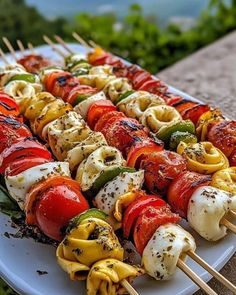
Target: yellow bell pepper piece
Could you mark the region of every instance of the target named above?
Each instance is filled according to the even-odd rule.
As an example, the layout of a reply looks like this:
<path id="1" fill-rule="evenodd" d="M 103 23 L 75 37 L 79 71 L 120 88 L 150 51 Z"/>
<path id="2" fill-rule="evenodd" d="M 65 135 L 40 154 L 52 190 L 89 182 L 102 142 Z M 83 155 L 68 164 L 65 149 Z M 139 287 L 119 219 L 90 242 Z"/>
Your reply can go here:
<path id="1" fill-rule="evenodd" d="M 44 127 L 49 123 L 65 114 L 68 111 L 72 110 L 72 106 L 70 104 L 66 103 L 61 100 L 57 99 L 58 100 L 53 101 L 45 106 L 42 111 L 41 113 L 36 119 L 32 125 L 33 125 L 33 129 L 37 135 L 38 134 L 41 138 L 42 134 L 41 133 Z"/>
<path id="2" fill-rule="evenodd" d="M 71 230 L 71 231 L 60 244 L 57 250 L 57 254 L 58 262 L 64 270 L 65 270 L 73 277 L 74 275 L 73 270 L 77 268 L 81 269 L 81 264 L 85 267 L 89 267 L 96 262 L 103 259 L 110 258 L 114 258 L 119 260 L 123 260 L 124 251 L 119 242 L 111 226 L 106 222 L 100 219 L 91 217 L 82 221 L 77 227 Z M 76 264 L 71 265 L 72 261 Z"/>
<path id="3" fill-rule="evenodd" d="M 123 209 L 127 207 L 131 202 L 135 200 L 138 194 L 136 193 L 138 192 L 129 192 L 125 194 L 120 196 L 117 200 L 115 206 L 115 210 L 113 214 L 115 219 L 119 222 L 122 222 L 122 215 Z"/>
<path id="4" fill-rule="evenodd" d="M 187 144 L 183 142 L 180 142 L 177 148 L 177 153 L 181 155 L 185 158 L 187 162 L 187 166 L 189 170 L 204 174 L 211 174 L 219 170 L 229 167 L 229 163 L 226 157 L 219 149 L 215 147 L 209 142 L 191 143 Z"/>
<path id="5" fill-rule="evenodd" d="M 132 266 L 115 259 L 107 259 L 98 262 L 94 264 L 90 271 L 88 275 L 87 282 L 87 294 L 90 295 L 98 295 L 96 294 L 106 295 L 127 294 L 127 290 L 122 286 L 122 280 L 130 281 L 144 273 L 144 270 L 135 266 Z"/>
<path id="6" fill-rule="evenodd" d="M 43 92 L 36 94 L 31 100 L 27 102 L 27 106 L 24 115 L 28 120 L 33 121 L 40 115 L 44 107 L 48 105 L 50 103 L 56 100 L 56 98 L 49 93 L 47 92 Z"/>
<path id="7" fill-rule="evenodd" d="M 236 167 L 231 167 L 229 168 L 220 170 L 213 174 L 211 184 L 211 186 L 224 190 L 235 195 L 236 195 Z"/>
<path id="8" fill-rule="evenodd" d="M 205 141 L 207 138 L 208 128 L 209 124 L 211 124 L 215 122 L 217 122 L 224 119 L 224 118 L 220 110 L 216 109 L 203 113 L 202 115 L 201 115 L 197 123 L 196 129 L 196 133 L 200 141 Z"/>

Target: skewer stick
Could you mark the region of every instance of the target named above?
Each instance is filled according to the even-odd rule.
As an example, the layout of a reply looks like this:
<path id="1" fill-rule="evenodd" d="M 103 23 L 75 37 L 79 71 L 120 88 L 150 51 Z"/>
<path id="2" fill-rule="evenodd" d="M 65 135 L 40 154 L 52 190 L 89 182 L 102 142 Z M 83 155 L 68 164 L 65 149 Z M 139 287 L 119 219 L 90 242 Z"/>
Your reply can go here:
<path id="1" fill-rule="evenodd" d="M 19 40 L 16 41 L 19 48 L 22 53 L 25 49 L 23 44 L 21 40 L 17 39 Z"/>
<path id="2" fill-rule="evenodd" d="M 89 45 L 92 45 L 90 46 L 94 48 L 97 47 L 102 47 L 100 46 L 93 41 L 94 40 L 89 40 L 88 44 L 89 42 Z"/>
<path id="3" fill-rule="evenodd" d="M 236 294 L 236 286 L 235 286 L 223 276 L 212 267 L 205 261 L 194 252 L 192 251 L 188 251 L 187 253 L 189 257 L 190 257 L 196 262 L 200 265 L 214 277 L 225 286 L 235 294 Z"/>
<path id="4" fill-rule="evenodd" d="M 220 223 L 221 224 L 225 226 L 231 231 L 235 234 L 236 234 L 236 225 L 233 224 L 226 219 L 224 218 L 223 217 Z"/>
<path id="5" fill-rule="evenodd" d="M 9 65 L 9 63 L 4 53 L 0 47 L 0 55 L 3 61 L 6 65 Z"/>
<path id="6" fill-rule="evenodd" d="M 54 35 L 54 37 L 59 44 L 66 50 L 70 53 L 73 54 L 74 54 L 73 50 L 69 47 L 61 37 L 57 35 Z"/>
<path id="7" fill-rule="evenodd" d="M 45 42 L 51 46 L 51 48 L 61 56 L 64 58 L 67 56 L 56 46 L 50 38 L 45 35 L 44 34 L 43 38 Z"/>
<path id="8" fill-rule="evenodd" d="M 230 214 L 234 217 L 236 218 L 236 212 L 232 210 L 230 210 Z"/>
<path id="9" fill-rule="evenodd" d="M 23 96 L 22 92 L 19 90 L 17 90 L 17 95 L 21 97 L 22 96 Z"/>
<path id="10" fill-rule="evenodd" d="M 31 54 L 36 54 L 36 52 L 33 45 L 31 44 L 33 43 L 28 42 L 27 45 L 28 45 L 28 49 L 33 53 Z"/>
<path id="11" fill-rule="evenodd" d="M 204 281 L 183 262 L 183 260 L 179 259 L 178 260 L 177 265 L 190 279 L 194 282 L 203 290 L 209 295 L 217 295 L 217 293 L 208 286 Z"/>
<path id="12" fill-rule="evenodd" d="M 79 43 L 90 49 L 90 47 L 88 43 L 79 35 L 75 32 L 73 32 L 72 35 Z"/>
<path id="13" fill-rule="evenodd" d="M 9 51 L 12 55 L 15 60 L 17 60 L 17 58 L 15 52 L 15 51 L 9 40 L 5 37 L 2 38 L 2 39 Z"/>
<path id="14" fill-rule="evenodd" d="M 126 279 L 124 279 L 121 281 L 121 285 L 127 290 L 130 295 L 139 295 L 139 294 L 133 287 Z"/>

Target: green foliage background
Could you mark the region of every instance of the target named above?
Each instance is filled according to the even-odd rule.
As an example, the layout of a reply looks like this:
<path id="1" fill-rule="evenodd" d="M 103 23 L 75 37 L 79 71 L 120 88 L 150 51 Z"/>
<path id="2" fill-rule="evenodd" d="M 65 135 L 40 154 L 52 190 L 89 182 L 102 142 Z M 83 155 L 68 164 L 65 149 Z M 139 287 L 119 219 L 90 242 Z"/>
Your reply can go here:
<path id="1" fill-rule="evenodd" d="M 74 20 L 68 21 L 62 18 L 58 18 L 52 21 L 46 19 L 34 8 L 26 6 L 24 0 L 0 0 L 0 36 L 7 36 L 16 49 L 16 40 L 19 39 L 25 44 L 30 41 L 35 45 L 39 45 L 43 43 L 42 36 L 45 33 L 50 36 L 57 33 L 67 41 L 73 41 L 71 33 L 76 30 L 81 36 L 87 40 L 91 39 L 110 51 L 144 67 L 154 73 L 168 66 L 210 43 L 229 32 L 236 29 L 236 0 L 211 0 L 210 4 L 207 10 L 203 12 L 197 20 L 195 26 L 184 32 L 176 25 L 171 24 L 165 28 L 160 28 L 157 24 L 155 17 L 151 17 L 145 18 L 141 7 L 136 4 L 132 5 L 129 10 L 127 15 L 121 21 L 117 19 L 116 15 L 110 14 L 96 16 L 83 13 L 77 15 Z M 14 294 L 0 279 L 0 295 L 9 295 Z M 5 48 L 1 40 L 0 42 L 1 48 Z M 120 23 L 119 28 L 116 23 Z"/>
<path id="2" fill-rule="evenodd" d="M 182 31 L 177 25 L 171 24 L 165 28 L 161 28 L 157 25 L 157 21 L 154 16 L 144 17 L 142 9 L 139 5 L 135 4 L 130 7 L 127 15 L 121 21 L 117 19 L 116 15 L 110 14 L 96 16 L 84 13 L 78 14 L 74 19 L 70 21 L 60 18 L 53 21 L 48 20 L 38 13 L 36 9 L 25 5 L 24 0 L 0 0 L 0 36 L 7 36 L 16 47 L 16 39 L 21 39 L 25 44 L 29 41 L 36 45 L 43 44 L 42 35 L 45 33 L 50 36 L 57 33 L 68 41 L 72 41 L 71 32 L 76 31 L 84 38 L 88 40 L 91 39 L 105 48 L 135 63 L 137 63 L 154 73 L 170 65 L 220 37 L 236 28 L 236 0 L 211 0 L 209 7 L 197 20 L 195 26 L 186 31 Z M 0 45 L 3 49 L 5 47 L 0 41 Z M 119 22 L 119 28 L 116 27 Z"/>

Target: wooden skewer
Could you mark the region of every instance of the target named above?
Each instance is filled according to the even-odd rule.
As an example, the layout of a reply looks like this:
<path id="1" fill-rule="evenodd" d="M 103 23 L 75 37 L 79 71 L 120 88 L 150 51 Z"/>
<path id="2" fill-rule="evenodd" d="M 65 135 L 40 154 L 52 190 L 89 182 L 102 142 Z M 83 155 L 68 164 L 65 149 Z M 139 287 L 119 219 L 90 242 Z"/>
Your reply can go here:
<path id="1" fill-rule="evenodd" d="M 19 90 L 17 90 L 17 95 L 19 96 L 23 96 L 22 92 Z"/>
<path id="2" fill-rule="evenodd" d="M 133 287 L 126 279 L 124 279 L 121 281 L 121 285 L 127 290 L 130 295 L 139 295 L 139 294 Z"/>
<path id="3" fill-rule="evenodd" d="M 56 46 L 50 38 L 45 35 L 44 34 L 43 38 L 45 42 L 51 46 L 51 48 L 61 56 L 64 58 L 67 56 Z"/>
<path id="4" fill-rule="evenodd" d="M 6 65 L 9 65 L 9 63 L 4 53 L 0 47 L 0 55 L 2 59 Z"/>
<path id="5" fill-rule="evenodd" d="M 189 257 L 190 257 L 196 262 L 200 265 L 214 277 L 220 282 L 224 285 L 235 294 L 236 294 L 236 286 L 235 286 L 223 276 L 212 267 L 205 261 L 194 252 L 192 251 L 188 251 L 187 253 Z"/>
<path id="6" fill-rule="evenodd" d="M 101 47 L 92 40 L 89 40 L 88 44 L 89 43 L 90 46 L 91 44 L 91 47 L 96 48 L 97 47 Z"/>
<path id="7" fill-rule="evenodd" d="M 19 40 L 16 41 L 19 48 L 22 53 L 25 49 L 23 44 L 21 40 L 17 39 Z"/>
<path id="8" fill-rule="evenodd" d="M 2 39 L 8 49 L 12 55 L 15 60 L 17 60 L 17 58 L 15 52 L 15 51 L 9 40 L 5 37 L 2 38 Z"/>
<path id="9" fill-rule="evenodd" d="M 230 214 L 234 217 L 236 218 L 236 212 L 232 210 L 230 210 Z"/>
<path id="10" fill-rule="evenodd" d="M 227 220 L 228 219 L 223 218 L 220 223 L 225 226 L 231 231 L 235 234 L 236 234 L 236 225 L 233 224 Z"/>
<path id="11" fill-rule="evenodd" d="M 79 43 L 90 49 L 90 47 L 88 43 L 79 35 L 75 32 L 73 32 L 72 35 Z"/>
<path id="12" fill-rule="evenodd" d="M 194 282 L 203 290 L 209 295 L 217 295 L 217 293 L 208 286 L 204 281 L 183 262 L 183 260 L 179 259 L 178 258 L 177 266 Z"/>
<path id="13" fill-rule="evenodd" d="M 66 50 L 70 53 L 73 54 L 74 54 L 73 50 L 69 47 L 61 37 L 57 35 L 54 35 L 54 37 L 59 44 Z"/>
<path id="14" fill-rule="evenodd" d="M 28 48 L 31 52 L 32 54 L 36 54 L 36 52 L 32 43 L 28 42 L 27 44 Z"/>

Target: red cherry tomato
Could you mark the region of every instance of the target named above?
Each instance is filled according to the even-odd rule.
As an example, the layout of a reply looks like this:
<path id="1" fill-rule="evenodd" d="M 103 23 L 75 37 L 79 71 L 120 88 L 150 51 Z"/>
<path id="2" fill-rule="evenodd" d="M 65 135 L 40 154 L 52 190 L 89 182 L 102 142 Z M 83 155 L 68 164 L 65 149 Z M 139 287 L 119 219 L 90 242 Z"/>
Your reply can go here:
<path id="1" fill-rule="evenodd" d="M 132 65 L 128 67 L 128 68 L 127 76 L 126 76 L 131 82 L 133 79 L 135 74 L 139 72 L 143 71 L 141 68 L 136 65 Z"/>
<path id="2" fill-rule="evenodd" d="M 166 92 L 168 93 L 166 93 L 160 96 L 164 99 L 166 103 L 167 104 L 171 106 L 173 106 L 177 103 L 181 102 L 183 99 L 183 97 L 176 95 L 172 93 Z"/>
<path id="3" fill-rule="evenodd" d="M 24 158 L 21 158 L 16 160 L 9 164 L 9 165 L 6 169 L 5 174 L 8 176 L 13 176 L 18 174 L 32 167 L 40 165 L 46 163 L 50 162 L 51 160 L 39 157 L 28 157 Z"/>
<path id="4" fill-rule="evenodd" d="M 63 73 L 54 80 L 53 86 L 51 92 L 54 96 L 60 97 L 65 101 L 67 101 L 67 98 L 70 92 L 74 89 L 79 85 L 79 83 L 78 79 L 68 72 L 64 72 L 64 75 Z"/>
<path id="5" fill-rule="evenodd" d="M 103 133 L 109 145 L 113 146 L 120 150 L 125 157 L 133 144 L 138 141 L 141 141 L 148 138 L 148 132 L 146 128 L 142 125 L 135 119 L 129 118 L 125 117 L 127 118 L 121 118 L 117 120 L 110 125 L 105 127 L 107 128 L 103 128 Z"/>
<path id="6" fill-rule="evenodd" d="M 63 237 L 62 231 L 69 223 L 70 219 L 90 208 L 89 207 L 88 203 L 82 194 L 80 189 L 80 185 L 75 181 L 68 177 L 57 176 L 51 177 L 32 187 L 26 197 L 26 204 L 25 208 L 26 212 L 26 220 L 27 224 L 33 224 L 38 226 L 44 234 L 56 240 L 61 240 Z"/>
<path id="7" fill-rule="evenodd" d="M 236 121 L 220 121 L 212 126 L 208 132 L 207 139 L 211 142 L 212 142 L 214 146 L 218 148 L 228 157 L 230 157 L 231 153 L 235 150 L 236 144 Z"/>
<path id="8" fill-rule="evenodd" d="M 125 238 L 128 238 L 131 232 L 138 217 L 147 206 L 158 208 L 158 207 L 166 205 L 166 202 L 157 196 L 153 195 L 145 195 L 144 192 L 140 192 L 140 196 L 137 197 L 134 201 L 130 203 L 125 212 L 123 220 L 123 224 L 122 229 L 123 227 L 123 233 Z"/>
<path id="9" fill-rule="evenodd" d="M 0 156 L 0 173 L 4 173 L 6 169 L 11 163 L 17 159 L 24 158 L 41 157 L 50 160 L 52 159 L 51 153 L 40 143 L 33 138 L 25 138 L 15 143 L 8 148 L 3 151 Z"/>
<path id="10" fill-rule="evenodd" d="M 149 191 L 155 194 L 156 193 L 165 194 L 169 186 L 174 179 L 183 171 L 187 170 L 186 162 L 183 157 L 176 153 L 171 151 L 163 150 L 164 151 L 157 152 L 150 154 L 146 155 L 141 162 L 140 168 L 144 170 L 145 176 L 145 183 Z"/>
<path id="11" fill-rule="evenodd" d="M 185 110 L 181 112 L 181 115 L 184 120 L 190 119 L 195 125 L 197 124 L 198 120 L 202 114 L 210 110 L 210 107 L 207 105 L 202 105 L 200 104 Z"/>
<path id="12" fill-rule="evenodd" d="M 212 176 L 199 174 L 194 172 L 187 171 L 182 173 L 173 181 L 169 187 L 167 196 L 168 200 L 168 202 L 175 212 L 177 212 L 181 217 L 186 218 L 187 216 L 187 212 L 189 200 L 196 189 L 202 186 L 210 185 L 211 177 Z"/>
<path id="13" fill-rule="evenodd" d="M 142 84 L 142 85 L 139 89 L 139 90 L 143 90 L 152 93 L 157 94 L 161 94 L 166 92 L 168 87 L 162 81 L 158 80 L 157 80 L 153 78 L 152 80 L 149 80 Z"/>
<path id="14" fill-rule="evenodd" d="M 105 53 L 103 53 L 100 55 L 96 57 L 92 58 L 91 57 L 90 55 L 89 57 L 89 63 L 94 66 L 97 66 L 106 64 L 107 57 L 109 56 L 109 53 L 103 52 Z"/>
<path id="15" fill-rule="evenodd" d="M 87 85 L 78 85 L 69 93 L 66 101 L 74 106 L 77 103 L 75 103 L 78 96 L 83 96 L 81 95 L 88 96 L 95 94 L 97 91 L 97 89 Z"/>
<path id="16" fill-rule="evenodd" d="M 110 55 L 108 55 L 105 60 L 105 63 L 104 64 L 110 65 L 114 67 L 121 67 L 123 65 L 121 60 L 117 57 Z"/>
<path id="17" fill-rule="evenodd" d="M 187 100 L 185 100 L 185 99 L 181 101 L 176 103 L 176 104 L 173 105 L 173 108 L 174 106 L 176 110 L 181 114 L 183 112 L 196 106 L 200 104 L 199 103 Z"/>
<path id="18" fill-rule="evenodd" d="M 236 166 L 236 148 L 231 154 L 230 159 L 229 157 L 230 166 Z"/>
<path id="19" fill-rule="evenodd" d="M 15 143 L 21 140 L 24 138 L 32 136 L 32 135 L 29 129 L 23 124 L 11 117 L 0 115 L 0 154 L 7 148 L 11 146 Z"/>
<path id="20" fill-rule="evenodd" d="M 146 207 L 142 212 L 138 218 L 134 228 L 134 241 L 137 251 L 142 255 L 144 249 L 151 238 L 155 232 L 160 226 L 165 224 L 168 223 L 176 223 L 180 221 L 180 218 L 178 214 L 176 214 L 172 213 L 168 205 L 163 205 L 165 206 L 160 206 L 156 208 L 151 206 Z"/>
<path id="21" fill-rule="evenodd" d="M 138 89 L 146 82 L 151 79 L 152 79 L 151 74 L 146 71 L 142 70 L 138 71 L 137 72 L 133 77 L 132 81 L 134 89 Z"/>
<path id="22" fill-rule="evenodd" d="M 20 112 L 19 111 L 19 107 L 13 98 L 12 98 L 8 95 L 3 92 L 0 91 L 0 113 L 7 116 L 18 116 Z"/>
<path id="23" fill-rule="evenodd" d="M 94 128 L 95 131 L 98 131 L 103 133 L 103 128 L 106 128 L 112 124 L 113 124 L 113 122 L 120 118 L 125 118 L 125 115 L 121 112 L 115 111 L 111 111 L 113 112 L 109 112 L 102 115 L 97 122 Z"/>
<path id="24" fill-rule="evenodd" d="M 35 73 L 37 73 L 43 68 L 54 65 L 56 64 L 51 62 L 51 61 L 44 58 L 40 55 L 27 55 L 22 58 L 17 60 L 17 63 L 21 64 L 27 71 L 28 72 L 37 74 Z"/>
<path id="25" fill-rule="evenodd" d="M 111 101 L 102 99 L 104 100 L 95 101 L 89 108 L 87 115 L 87 123 L 91 129 L 93 129 L 100 118 L 101 116 L 107 113 L 114 111 L 116 111 L 116 108 Z"/>
<path id="26" fill-rule="evenodd" d="M 145 155 L 150 154 L 154 152 L 158 152 L 162 150 L 163 150 L 164 145 L 162 141 L 158 140 L 159 141 L 155 141 L 150 138 L 146 139 L 145 139 L 142 141 L 135 142 L 133 146 L 130 149 L 128 153 L 127 160 L 127 166 L 132 167 L 134 167 L 138 169 L 140 167 L 140 163 L 142 159 Z"/>

